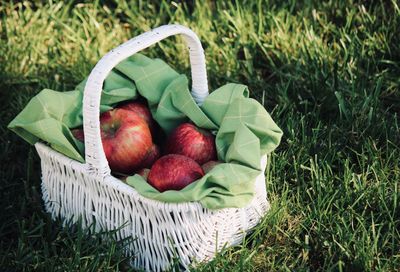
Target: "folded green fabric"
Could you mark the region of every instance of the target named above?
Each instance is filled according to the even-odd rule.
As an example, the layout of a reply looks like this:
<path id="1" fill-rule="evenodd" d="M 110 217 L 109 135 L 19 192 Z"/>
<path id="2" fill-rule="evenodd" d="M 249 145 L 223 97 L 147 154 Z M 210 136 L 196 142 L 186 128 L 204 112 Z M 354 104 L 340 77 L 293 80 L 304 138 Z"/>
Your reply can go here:
<path id="1" fill-rule="evenodd" d="M 205 208 L 216 209 L 230 207 L 243 207 L 249 203 L 254 195 L 254 181 L 260 173 L 260 160 L 262 155 L 272 152 L 280 142 L 282 132 L 266 111 L 256 100 L 249 98 L 249 91 L 245 85 L 235 84 L 227 84 L 212 92 L 200 107 L 195 102 L 190 93 L 186 76 L 179 74 L 161 60 L 148 58 L 140 54 L 136 54 L 120 63 L 108 76 L 104 83 L 101 101 L 101 112 L 108 110 L 120 102 L 133 99 L 142 96 L 147 100 L 153 117 L 167 134 L 183 122 L 191 121 L 200 127 L 213 131 L 216 135 L 217 157 L 225 162 L 217 166 L 199 180 L 179 191 L 168 191 L 161 193 L 151 186 L 139 175 L 130 176 L 126 182 L 132 186 L 143 196 L 165 202 L 176 202 L 199 201 Z M 34 97 L 23 110 L 8 126 L 13 131 L 32 144 L 40 140 L 47 142 L 52 148 L 73 159 L 84 162 L 84 145 L 72 136 L 70 128 L 82 126 L 82 99 L 85 80 L 74 91 L 58 92 L 46 89 Z"/>

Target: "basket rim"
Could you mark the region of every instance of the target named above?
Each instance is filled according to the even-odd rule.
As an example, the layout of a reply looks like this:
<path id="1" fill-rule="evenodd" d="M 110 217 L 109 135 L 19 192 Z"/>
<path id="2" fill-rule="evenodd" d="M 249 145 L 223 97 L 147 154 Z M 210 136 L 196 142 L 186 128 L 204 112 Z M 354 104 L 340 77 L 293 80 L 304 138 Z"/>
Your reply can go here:
<path id="1" fill-rule="evenodd" d="M 34 144 L 40 156 L 40 152 L 47 153 L 52 157 L 56 159 L 64 162 L 64 164 L 69 165 L 74 169 L 75 168 L 85 171 L 89 176 L 92 171 L 93 174 L 97 173 L 96 178 L 97 182 L 100 182 L 103 186 L 107 186 L 113 189 L 124 193 L 134 198 L 139 201 L 143 202 L 143 204 L 159 208 L 170 211 L 177 211 L 175 210 L 186 211 L 201 210 L 205 213 L 209 212 L 211 213 L 220 212 L 226 209 L 237 209 L 235 210 L 245 209 L 252 206 L 252 201 L 245 206 L 241 208 L 229 207 L 217 209 L 210 209 L 202 206 L 199 201 L 191 201 L 175 203 L 173 202 L 165 202 L 149 198 L 143 196 L 133 187 L 125 183 L 121 180 L 108 173 L 106 175 L 100 174 L 94 169 L 90 169 L 88 164 L 84 162 L 84 163 L 74 160 L 59 152 L 42 142 L 38 142 Z M 261 167 L 262 169 L 260 175 L 264 174 L 265 167 L 267 163 L 267 155 L 263 155 L 261 159 Z M 257 191 L 256 189 L 253 199 L 256 197 Z M 255 188 L 258 179 L 256 177 Z"/>

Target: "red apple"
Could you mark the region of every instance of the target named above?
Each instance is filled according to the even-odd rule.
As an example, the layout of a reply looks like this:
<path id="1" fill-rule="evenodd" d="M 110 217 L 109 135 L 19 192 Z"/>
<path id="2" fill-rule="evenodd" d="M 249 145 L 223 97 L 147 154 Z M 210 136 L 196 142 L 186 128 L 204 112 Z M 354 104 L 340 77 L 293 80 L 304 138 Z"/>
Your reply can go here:
<path id="1" fill-rule="evenodd" d="M 141 166 L 145 168 L 151 168 L 151 167 L 156 160 L 160 157 L 160 151 L 158 146 L 154 144 L 153 144 L 150 149 L 149 149 L 142 162 Z"/>
<path id="2" fill-rule="evenodd" d="M 119 107 L 119 108 L 129 110 L 134 112 L 138 114 L 147 123 L 149 127 L 151 132 L 154 132 L 155 127 L 155 123 L 153 119 L 150 111 L 148 107 L 144 102 L 134 101 L 133 102 L 129 102 L 120 106 Z"/>
<path id="3" fill-rule="evenodd" d="M 83 142 L 84 142 L 84 136 L 83 129 L 72 129 L 71 132 L 72 134 L 78 141 Z"/>
<path id="4" fill-rule="evenodd" d="M 152 139 L 150 131 L 145 121 L 137 114 L 131 111 L 120 109 L 114 109 L 101 114 L 100 119 L 101 134 L 104 151 L 110 167 L 112 171 L 127 174 L 132 173 L 139 168 L 144 158 L 147 154 L 152 146 Z"/>
<path id="5" fill-rule="evenodd" d="M 201 129 L 190 123 L 183 123 L 174 130 L 167 141 L 165 150 L 167 154 L 178 154 L 186 156 L 191 158 L 201 165 L 211 160 L 217 160 L 216 150 L 215 143 L 215 137 L 209 132 L 205 130 Z"/>
<path id="6" fill-rule="evenodd" d="M 207 173 L 211 171 L 214 167 L 222 163 L 221 161 L 208 161 L 208 162 L 204 164 L 201 166 L 204 172 Z"/>
<path id="7" fill-rule="evenodd" d="M 146 180 L 148 179 L 148 174 L 149 176 L 150 169 L 146 168 L 143 168 L 136 173 L 141 176 Z"/>
<path id="8" fill-rule="evenodd" d="M 155 162 L 151 168 L 150 172 L 148 176 L 148 183 L 161 192 L 169 190 L 180 190 L 195 181 L 202 177 L 204 173 L 200 165 L 190 158 L 182 155 L 174 154 L 170 154 L 162 157 Z"/>

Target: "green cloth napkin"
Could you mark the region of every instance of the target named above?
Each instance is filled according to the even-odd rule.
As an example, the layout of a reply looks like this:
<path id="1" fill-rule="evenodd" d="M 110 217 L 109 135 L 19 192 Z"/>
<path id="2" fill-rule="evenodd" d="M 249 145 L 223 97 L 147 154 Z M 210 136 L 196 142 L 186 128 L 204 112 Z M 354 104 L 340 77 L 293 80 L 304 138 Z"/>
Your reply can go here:
<path id="1" fill-rule="evenodd" d="M 147 100 L 153 117 L 167 134 L 183 122 L 191 121 L 200 127 L 213 131 L 216 135 L 216 143 L 218 158 L 226 162 L 218 165 L 200 179 L 179 191 L 172 191 L 159 192 L 138 175 L 130 176 L 126 182 L 132 186 L 143 196 L 165 202 L 176 202 L 199 201 L 205 208 L 216 209 L 231 207 L 243 207 L 249 203 L 254 195 L 254 183 L 261 170 L 260 159 L 262 155 L 272 152 L 280 142 L 282 132 L 266 111 L 256 100 L 249 98 L 249 91 L 245 85 L 237 84 L 227 84 L 212 92 L 200 107 L 195 102 L 190 93 L 186 76 L 179 74 L 161 60 L 148 58 L 140 54 L 136 54 L 117 65 L 105 80 L 101 102 L 101 112 L 111 109 L 119 102 L 134 99 L 141 96 Z M 67 92 L 57 92 L 46 88 L 32 99 L 19 115 L 10 123 L 8 127 L 31 144 L 41 140 L 46 142 L 54 149 L 73 159 L 84 162 L 84 145 L 73 137 L 69 129 L 82 126 L 82 100 L 85 80 L 75 90 Z"/>

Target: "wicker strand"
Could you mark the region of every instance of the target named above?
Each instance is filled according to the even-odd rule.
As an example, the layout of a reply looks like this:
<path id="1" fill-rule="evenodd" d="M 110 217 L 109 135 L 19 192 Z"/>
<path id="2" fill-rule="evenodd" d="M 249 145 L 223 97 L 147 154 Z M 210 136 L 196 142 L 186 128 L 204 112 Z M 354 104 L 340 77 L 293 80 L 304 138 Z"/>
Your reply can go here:
<path id="1" fill-rule="evenodd" d="M 204 52 L 200 41 L 194 32 L 184 26 L 176 25 L 165 25 L 140 35 L 126 42 L 109 52 L 101 58 L 92 71 L 89 76 L 85 86 L 83 102 L 83 121 L 85 137 L 85 141 L 86 161 L 91 171 L 99 178 L 105 178 L 110 172 L 108 163 L 105 157 L 101 140 L 100 132 L 99 109 L 103 83 L 106 77 L 117 64 L 128 57 L 172 35 L 182 34 L 188 46 L 192 73 L 192 96 L 198 104 L 201 104 L 208 95 L 208 85 L 205 62 Z"/>
<path id="2" fill-rule="evenodd" d="M 117 230 L 115 239 L 133 238 L 133 242 L 126 247 L 126 254 L 132 257 L 131 266 L 149 271 L 163 271 L 171 266 L 173 257 L 178 257 L 181 269 L 188 270 L 191 265 L 212 259 L 216 252 L 224 247 L 240 243 L 246 232 L 257 224 L 269 208 L 266 193 L 264 171 L 257 178 L 255 184 L 255 195 L 251 203 L 242 209 L 230 208 L 215 210 L 204 209 L 198 202 L 174 203 L 165 203 L 145 198 L 133 188 L 110 175 L 110 170 L 102 146 L 100 134 L 99 111 L 101 93 L 104 80 L 113 67 L 129 56 L 171 35 L 182 34 L 189 48 L 192 73 L 192 96 L 199 105 L 203 102 L 208 93 L 204 53 L 198 38 L 190 29 L 177 25 L 170 25 L 160 27 L 134 38 L 112 50 L 101 59 L 92 71 L 85 87 L 83 105 L 86 163 L 79 163 L 55 151 L 42 143 L 34 144 L 41 159 L 42 177 L 42 191 L 45 208 L 51 215 L 53 219 L 62 218 L 65 224 L 72 219 L 72 223 L 76 222 L 80 216 L 84 227 L 96 223 L 96 230 Z M 265 155 L 260 161 L 263 171 L 267 162 Z"/>
<path id="3" fill-rule="evenodd" d="M 45 208 L 51 215 L 53 219 L 60 217 L 67 222 L 72 218 L 74 223 L 81 217 L 84 226 L 89 226 L 95 221 L 98 229 L 109 230 L 119 229 L 116 234 L 116 239 L 134 238 L 132 242 L 126 249 L 126 254 L 132 257 L 132 266 L 150 271 L 162 271 L 168 269 L 174 256 L 180 259 L 181 269 L 188 269 L 194 263 L 211 260 L 216 252 L 224 247 L 240 243 L 246 232 L 257 224 L 269 208 L 269 204 L 266 198 L 264 173 L 257 177 L 255 184 L 255 195 L 252 201 L 246 208 L 229 208 L 212 211 L 204 208 L 197 202 L 177 203 L 165 203 L 149 199 L 142 196 L 133 188 L 110 175 L 103 179 L 96 179 L 88 169 L 87 165 L 72 160 L 41 143 L 36 143 L 36 148 L 41 159 L 43 200 L 45 204 Z M 267 157 L 263 157 L 261 166 L 265 167 Z"/>

